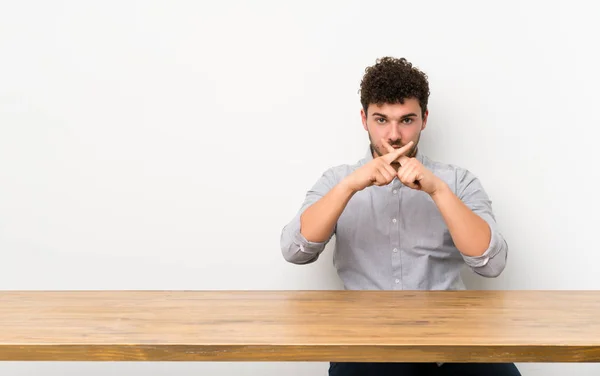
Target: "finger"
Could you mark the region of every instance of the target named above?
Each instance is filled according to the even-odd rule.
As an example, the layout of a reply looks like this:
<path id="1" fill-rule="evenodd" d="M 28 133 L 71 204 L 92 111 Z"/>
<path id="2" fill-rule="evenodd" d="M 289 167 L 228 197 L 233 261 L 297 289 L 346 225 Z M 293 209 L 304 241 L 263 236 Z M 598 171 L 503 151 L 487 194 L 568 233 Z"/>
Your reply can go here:
<path id="1" fill-rule="evenodd" d="M 417 182 L 409 183 L 408 182 L 404 184 L 412 189 L 419 190 L 421 189 L 421 185 Z"/>
<path id="2" fill-rule="evenodd" d="M 394 149 L 395 154 L 397 159 L 401 156 L 402 156 L 409 151 L 410 151 L 414 143 L 415 142 L 411 141 L 399 149 Z"/>
<path id="3" fill-rule="evenodd" d="M 405 182 L 409 181 L 410 175 L 414 176 L 415 174 L 415 168 L 416 166 L 412 164 L 408 164 L 400 167 L 397 174 L 399 179 L 404 183 Z"/>
<path id="4" fill-rule="evenodd" d="M 413 141 L 410 141 L 409 143 L 402 147 L 398 149 L 394 149 L 390 146 L 393 150 L 383 156 L 384 160 L 388 163 L 390 163 L 394 161 L 399 159 L 404 154 L 409 151 L 413 144 Z"/>
<path id="5" fill-rule="evenodd" d="M 416 164 L 410 164 L 407 166 L 399 169 L 398 176 L 401 182 L 406 185 L 414 189 L 421 189 L 418 181 L 421 176 L 422 179 L 422 174 L 420 170 Z"/>
<path id="6" fill-rule="evenodd" d="M 386 177 L 383 175 L 381 170 L 376 170 L 374 174 L 374 184 L 379 186 L 386 185 L 392 180 L 390 178 L 389 182 Z"/>
<path id="7" fill-rule="evenodd" d="M 402 149 L 397 149 L 392 146 L 387 142 L 385 138 L 382 138 L 381 141 L 383 146 L 384 146 L 388 153 L 395 153 Z M 408 145 L 411 144 L 413 144 L 413 141 L 410 141 L 409 144 L 405 145 L 406 146 L 411 147 Z M 402 154 L 405 152 L 401 153 Z"/>
<path id="8" fill-rule="evenodd" d="M 390 173 L 391 177 L 390 182 L 397 174 L 397 172 L 394 167 L 391 166 L 393 165 L 382 163 L 383 167 Z"/>
<path id="9" fill-rule="evenodd" d="M 397 173 L 396 169 L 389 164 L 387 164 L 382 161 L 378 166 L 380 173 L 384 176 L 386 180 L 386 184 L 387 184 L 392 181 L 396 177 Z"/>
<path id="10" fill-rule="evenodd" d="M 419 181 L 415 179 L 415 175 L 410 175 L 405 178 L 406 179 L 401 180 L 402 184 L 403 184 L 413 189 L 420 189 L 421 187 Z"/>
<path id="11" fill-rule="evenodd" d="M 382 138 L 381 140 L 383 145 L 389 153 L 393 153 L 396 149 L 393 148 L 385 139 L 386 138 Z"/>
<path id="12" fill-rule="evenodd" d="M 382 163 L 382 167 L 380 165 L 378 170 L 388 183 L 392 181 L 396 175 L 396 171 L 389 165 Z M 388 168 L 392 170 L 390 172 Z"/>

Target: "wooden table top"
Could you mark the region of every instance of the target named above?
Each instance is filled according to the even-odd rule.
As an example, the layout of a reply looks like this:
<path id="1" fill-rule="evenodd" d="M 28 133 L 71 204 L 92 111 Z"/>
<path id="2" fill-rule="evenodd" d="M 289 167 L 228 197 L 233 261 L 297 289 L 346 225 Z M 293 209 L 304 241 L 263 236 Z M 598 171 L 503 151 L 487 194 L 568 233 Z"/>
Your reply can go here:
<path id="1" fill-rule="evenodd" d="M 600 291 L 5 291 L 0 293 L 0 360 L 183 361 L 377 361 L 498 362 L 507 361 L 530 362 L 600 362 Z"/>

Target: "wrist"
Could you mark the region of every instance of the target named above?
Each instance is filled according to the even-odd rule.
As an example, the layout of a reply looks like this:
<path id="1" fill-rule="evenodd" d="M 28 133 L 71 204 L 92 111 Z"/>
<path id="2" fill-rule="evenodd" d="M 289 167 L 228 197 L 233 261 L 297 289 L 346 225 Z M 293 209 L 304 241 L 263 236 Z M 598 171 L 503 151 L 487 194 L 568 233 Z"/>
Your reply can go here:
<path id="1" fill-rule="evenodd" d="M 358 190 L 354 188 L 351 182 L 347 176 L 346 178 L 342 179 L 338 185 L 338 189 L 344 193 L 350 195 L 352 195 L 358 191 Z"/>
<path id="2" fill-rule="evenodd" d="M 450 192 L 450 188 L 445 182 L 440 179 L 438 183 L 434 189 L 431 193 L 429 193 L 432 198 L 434 199 L 440 196 L 442 196 Z"/>

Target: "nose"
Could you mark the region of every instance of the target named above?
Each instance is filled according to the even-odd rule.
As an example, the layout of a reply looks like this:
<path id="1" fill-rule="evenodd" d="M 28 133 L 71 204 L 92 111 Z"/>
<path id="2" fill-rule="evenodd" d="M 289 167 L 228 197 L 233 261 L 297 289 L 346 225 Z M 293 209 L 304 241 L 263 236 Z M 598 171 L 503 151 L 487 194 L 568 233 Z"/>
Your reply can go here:
<path id="1" fill-rule="evenodd" d="M 401 136 L 399 130 L 397 126 L 393 125 L 392 124 L 389 136 L 391 142 L 395 142 L 399 140 Z"/>

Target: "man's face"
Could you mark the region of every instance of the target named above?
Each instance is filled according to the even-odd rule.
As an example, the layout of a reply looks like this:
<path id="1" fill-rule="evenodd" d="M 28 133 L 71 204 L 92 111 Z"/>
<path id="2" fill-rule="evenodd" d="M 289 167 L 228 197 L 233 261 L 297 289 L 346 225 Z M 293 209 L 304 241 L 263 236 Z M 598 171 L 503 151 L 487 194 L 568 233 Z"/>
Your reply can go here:
<path id="1" fill-rule="evenodd" d="M 428 111 L 422 116 L 421 108 L 417 99 L 412 98 L 404 100 L 404 104 L 384 104 L 380 106 L 375 104 L 369 104 L 366 115 L 363 109 L 361 112 L 363 126 L 368 133 L 372 148 L 375 152 L 373 157 L 377 157 L 387 153 L 386 148 L 382 144 L 382 138 L 395 148 L 400 148 L 413 140 L 414 145 L 409 153 L 405 154 L 411 157 L 415 155 L 421 132 L 426 126 Z M 400 166 L 397 163 L 393 165 L 396 169 Z"/>

